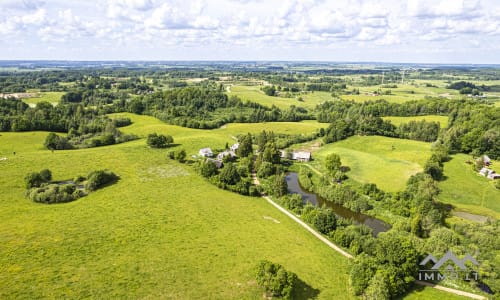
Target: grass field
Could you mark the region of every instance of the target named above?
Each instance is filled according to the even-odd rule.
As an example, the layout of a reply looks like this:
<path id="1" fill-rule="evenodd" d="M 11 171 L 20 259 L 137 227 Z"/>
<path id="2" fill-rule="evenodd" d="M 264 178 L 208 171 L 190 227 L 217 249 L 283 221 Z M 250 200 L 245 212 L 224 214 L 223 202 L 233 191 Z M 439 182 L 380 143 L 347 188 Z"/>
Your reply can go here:
<path id="1" fill-rule="evenodd" d="M 401 117 L 383 117 L 384 120 L 389 120 L 393 125 L 398 126 L 403 123 L 407 123 L 411 121 L 418 121 L 425 120 L 431 122 L 439 122 L 441 128 L 446 128 L 448 125 L 448 117 L 446 116 L 432 115 L 425 115 L 427 116 L 423 116 Z"/>
<path id="2" fill-rule="evenodd" d="M 347 261 L 317 240 L 262 199 L 245 197 L 218 189 L 205 181 L 189 167 L 166 159 L 166 150 L 153 150 L 146 147 L 144 139 L 107 147 L 80 150 L 51 152 L 41 149 L 46 132 L 29 132 L 25 133 L 0 133 L 0 157 L 7 156 L 8 160 L 0 162 L 0 189 L 2 193 L 0 204 L 0 264 L 2 271 L 0 278 L 0 298 L 145 298 L 204 298 L 209 299 L 260 298 L 262 293 L 253 279 L 253 266 L 262 258 L 280 263 L 297 274 L 310 288 L 302 296 L 319 294 L 319 298 L 328 299 L 342 297 L 351 298 L 347 273 Z M 72 203 L 48 206 L 32 203 L 24 198 L 23 178 L 25 173 L 50 168 L 55 179 L 69 179 L 96 169 L 109 168 L 121 176 L 121 180 L 116 184 Z M 261 130 L 250 124 L 235 124 L 224 129 L 209 131 L 188 129 L 164 124 L 150 117 L 133 116 L 134 123 L 122 131 L 144 135 L 153 131 L 172 134 L 181 147 L 193 152 L 203 145 L 215 143 L 222 146 L 238 130 Z M 284 124 L 269 124 L 276 132 Z M 271 222 L 263 217 L 272 217 L 281 223 Z"/>
<path id="3" fill-rule="evenodd" d="M 40 92 L 38 97 L 31 98 L 27 98 L 23 99 L 23 101 L 31 106 L 35 106 L 37 103 L 41 102 L 46 101 L 53 104 L 54 105 L 60 102 L 61 98 L 65 93 L 66 92 Z"/>
<path id="4" fill-rule="evenodd" d="M 375 183 L 383 190 L 392 192 L 404 189 L 406 182 L 410 176 L 422 170 L 423 165 L 430 155 L 430 143 L 376 136 L 355 136 L 345 140 L 323 146 L 313 153 L 313 160 L 311 165 L 324 173 L 324 161 L 326 156 L 331 153 L 339 154 L 343 165 L 348 166 L 351 170 L 346 174 L 352 179 L 361 183 Z"/>
<path id="5" fill-rule="evenodd" d="M 347 273 L 347 260 L 323 244 L 261 198 L 244 197 L 218 189 L 193 172 L 191 167 L 166 159 L 167 150 L 149 149 L 143 139 L 107 147 L 51 152 L 42 148 L 47 132 L 2 133 L 0 137 L 0 156 L 9 158 L 0 162 L 0 219 L 0 298 L 158 298 L 181 299 L 262 299 L 262 290 L 258 288 L 253 277 L 253 267 L 260 259 L 269 259 L 296 273 L 302 282 L 297 298 L 340 299 L 353 299 Z M 52 205 L 35 204 L 24 198 L 24 174 L 45 168 L 52 169 L 54 180 L 65 180 L 97 169 L 108 168 L 121 176 L 119 182 L 71 203 Z M 206 131 L 183 128 L 164 124 L 151 117 L 125 114 L 133 119 L 134 125 L 122 128 L 123 132 L 145 135 L 154 132 L 173 135 L 176 143 L 192 153 L 202 146 L 224 145 L 238 131 L 261 130 L 252 124 L 234 124 L 222 129 Z M 270 123 L 266 127 L 278 131 L 292 128 L 292 124 Z M 426 288 L 419 295 L 434 297 L 438 293 L 443 298 L 449 295 Z M 305 126 L 316 128 L 317 124 L 308 121 Z M 409 299 L 420 299 L 411 294 Z"/>
<path id="6" fill-rule="evenodd" d="M 439 188 L 442 190 L 438 197 L 441 202 L 449 203 L 457 207 L 458 210 L 492 217 L 500 220 L 500 191 L 493 186 L 493 181 L 479 175 L 472 169 L 471 165 L 464 163 L 468 160 L 473 160 L 470 156 L 463 154 L 457 154 L 448 162 L 444 163 L 444 174 L 447 178 L 439 183 Z M 495 162 L 491 168 L 499 172 L 500 170 L 500 162 Z"/>
<path id="7" fill-rule="evenodd" d="M 260 90 L 261 86 L 250 86 L 234 85 L 230 87 L 230 92 L 227 92 L 228 96 L 234 95 L 239 97 L 244 101 L 256 102 L 262 105 L 269 106 L 274 105 L 281 109 L 285 109 L 293 105 L 300 107 L 313 108 L 317 105 L 321 103 L 329 100 L 333 100 L 333 97 L 331 97 L 330 93 L 324 92 L 317 92 L 301 95 L 299 96 L 303 98 L 303 101 L 299 101 L 295 98 L 289 98 L 268 96 Z"/>

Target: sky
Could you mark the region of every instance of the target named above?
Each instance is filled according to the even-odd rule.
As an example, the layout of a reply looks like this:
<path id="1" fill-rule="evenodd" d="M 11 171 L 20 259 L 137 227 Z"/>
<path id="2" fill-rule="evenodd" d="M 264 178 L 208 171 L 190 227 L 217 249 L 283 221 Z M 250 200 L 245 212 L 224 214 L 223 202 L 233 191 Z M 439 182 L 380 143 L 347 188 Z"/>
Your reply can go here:
<path id="1" fill-rule="evenodd" d="M 463 63 L 500 64 L 500 0 L 255 0 L 251 1 L 235 0 L 100 0 L 94 1 L 70 0 L 0 0 L 0 60 L 193 60 L 243 60 L 360 61 L 427 63 Z"/>

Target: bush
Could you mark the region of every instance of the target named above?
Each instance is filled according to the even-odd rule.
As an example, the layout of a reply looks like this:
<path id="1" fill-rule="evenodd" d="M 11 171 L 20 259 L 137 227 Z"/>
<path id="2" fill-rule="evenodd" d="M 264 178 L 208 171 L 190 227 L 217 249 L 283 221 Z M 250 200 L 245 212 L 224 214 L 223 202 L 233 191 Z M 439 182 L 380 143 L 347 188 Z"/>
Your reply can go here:
<path id="1" fill-rule="evenodd" d="M 51 171 L 47 169 L 44 169 L 39 172 L 41 173 L 39 173 L 43 181 L 48 182 L 52 180 L 52 175 Z"/>
<path id="2" fill-rule="evenodd" d="M 41 187 L 37 188 L 33 188 L 29 190 L 27 194 L 29 199 L 35 202 L 49 204 L 70 202 L 75 200 L 83 196 L 83 192 L 77 189 L 75 184 L 71 184 L 61 185 L 55 184 L 51 184 Z"/>
<path id="3" fill-rule="evenodd" d="M 46 169 L 43 170 L 39 172 L 35 172 L 27 174 L 24 179 L 25 180 L 26 188 L 29 189 L 35 187 L 39 187 L 43 184 L 49 182 L 52 178 L 52 174 L 50 170 Z"/>
<path id="4" fill-rule="evenodd" d="M 158 135 L 157 133 L 153 133 L 148 135 L 147 140 L 147 145 L 153 148 L 164 148 L 168 147 L 169 144 L 173 143 L 173 137 L 169 135 Z"/>
<path id="5" fill-rule="evenodd" d="M 336 226 L 336 217 L 334 213 L 331 209 L 327 209 L 321 208 L 313 220 L 312 223 L 316 229 L 320 232 L 324 234 L 327 234 L 332 231 L 335 230 Z"/>
<path id="6" fill-rule="evenodd" d="M 294 273 L 285 270 L 283 266 L 271 262 L 266 260 L 262 260 L 257 266 L 256 271 L 256 279 L 259 286 L 264 287 L 266 291 L 271 296 L 281 297 L 284 299 L 291 299 L 292 294 L 297 277 Z"/>
<path id="7" fill-rule="evenodd" d="M 97 170 L 99 171 L 94 171 L 89 174 L 87 178 L 87 182 L 85 185 L 86 190 L 91 191 L 97 190 L 103 186 L 117 181 L 119 178 L 116 174 L 108 170 Z"/>
<path id="8" fill-rule="evenodd" d="M 48 134 L 44 143 L 44 147 L 45 147 L 50 150 L 60 150 L 71 149 L 73 148 L 66 138 L 58 135 L 52 132 Z"/>

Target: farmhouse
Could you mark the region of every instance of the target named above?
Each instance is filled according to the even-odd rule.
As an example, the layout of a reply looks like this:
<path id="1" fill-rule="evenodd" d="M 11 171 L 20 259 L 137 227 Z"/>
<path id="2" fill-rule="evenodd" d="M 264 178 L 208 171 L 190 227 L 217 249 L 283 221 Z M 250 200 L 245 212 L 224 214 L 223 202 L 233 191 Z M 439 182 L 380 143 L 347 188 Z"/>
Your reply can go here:
<path id="1" fill-rule="evenodd" d="M 491 160 L 487 155 L 483 155 L 483 157 L 482 157 L 484 165 L 489 166 L 491 164 Z"/>
<path id="2" fill-rule="evenodd" d="M 307 162 L 311 160 L 312 156 L 311 157 L 311 152 L 301 151 L 297 152 L 293 152 L 292 155 L 292 160 L 295 160 L 303 162 Z"/>
<path id="3" fill-rule="evenodd" d="M 217 155 L 217 160 L 222 161 L 224 157 L 229 156 L 232 158 L 237 156 L 236 155 L 234 151 L 230 150 L 231 151 L 226 151 L 222 152 Z"/>
<path id="4" fill-rule="evenodd" d="M 221 167 L 222 169 L 223 163 L 222 161 L 210 158 L 208 158 L 207 157 L 206 162 L 210 162 L 214 163 L 216 167 L 220 169 Z"/>
<path id="5" fill-rule="evenodd" d="M 489 169 L 485 167 L 484 167 L 479 171 L 479 175 L 487 177 L 488 179 L 492 179 L 492 180 L 500 178 L 500 174 L 497 173 L 493 170 Z"/>
<path id="6" fill-rule="evenodd" d="M 211 149 L 209 148 L 203 148 L 199 150 L 199 155 L 205 157 L 213 157 L 213 153 Z"/>
<path id="7" fill-rule="evenodd" d="M 235 151 L 239 148 L 239 143 L 235 143 L 237 144 L 233 144 L 230 148 L 230 150 Z"/>

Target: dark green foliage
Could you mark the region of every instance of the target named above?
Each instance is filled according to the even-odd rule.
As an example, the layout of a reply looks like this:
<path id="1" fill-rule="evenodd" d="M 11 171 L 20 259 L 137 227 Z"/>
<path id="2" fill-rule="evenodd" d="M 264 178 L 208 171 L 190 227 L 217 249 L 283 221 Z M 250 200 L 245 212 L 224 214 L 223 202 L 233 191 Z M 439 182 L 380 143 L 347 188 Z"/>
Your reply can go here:
<path id="1" fill-rule="evenodd" d="M 47 181 L 43 179 L 39 172 L 34 172 L 26 175 L 24 179 L 25 181 L 26 188 L 30 189 L 31 188 L 36 187 L 40 187 L 42 184 L 47 182 Z"/>
<path id="2" fill-rule="evenodd" d="M 304 205 L 303 202 L 302 196 L 299 194 L 295 194 L 291 195 L 287 195 L 283 196 L 280 200 L 283 206 L 288 209 L 298 214 L 300 214 Z"/>
<path id="3" fill-rule="evenodd" d="M 368 287 L 369 283 L 379 266 L 374 258 L 369 256 L 365 254 L 362 254 L 355 257 L 352 263 L 350 270 L 351 287 L 356 295 L 361 295 L 365 290 Z"/>
<path id="4" fill-rule="evenodd" d="M 277 197 L 281 197 L 287 194 L 288 192 L 288 188 L 285 174 L 279 174 L 272 178 L 270 184 L 270 192 L 273 196 Z"/>
<path id="5" fill-rule="evenodd" d="M 175 159 L 180 162 L 183 163 L 186 161 L 187 154 L 185 150 L 183 149 L 180 150 L 175 153 Z"/>
<path id="6" fill-rule="evenodd" d="M 295 285 L 297 280 L 297 276 L 293 273 L 285 270 L 283 266 L 266 260 L 263 260 L 257 265 L 256 270 L 256 280 L 259 286 L 263 287 L 270 296 L 275 297 L 280 297 L 284 299 L 291 299 L 293 291 Z"/>
<path id="7" fill-rule="evenodd" d="M 330 176 L 334 176 L 339 170 L 341 166 L 341 161 L 340 156 L 334 153 L 332 153 L 328 155 L 325 160 L 325 167 L 327 170 Z"/>
<path id="8" fill-rule="evenodd" d="M 240 157 L 246 157 L 251 154 L 253 153 L 252 141 L 252 137 L 250 133 L 247 133 L 249 134 L 243 136 L 240 140 L 238 149 L 236 150 L 236 154 Z"/>
<path id="9" fill-rule="evenodd" d="M 332 231 L 335 230 L 336 226 L 336 217 L 334 213 L 331 209 L 325 208 L 321 208 L 313 220 L 312 223 L 316 229 L 320 232 L 324 234 L 327 234 Z"/>
<path id="10" fill-rule="evenodd" d="M 154 133 L 150 134 L 148 134 L 147 141 L 147 145 L 153 148 L 165 148 L 169 146 L 169 144 L 173 143 L 173 137 L 169 135 L 165 135 Z"/>
<path id="11" fill-rule="evenodd" d="M 82 97 L 82 92 L 80 91 L 70 91 L 61 97 L 61 103 L 77 103 L 82 102 L 83 98 Z"/>
<path id="12" fill-rule="evenodd" d="M 90 173 L 87 177 L 87 181 L 85 185 L 85 189 L 89 191 L 93 191 L 98 189 L 106 185 L 116 182 L 119 178 L 116 174 L 108 170 L 98 170 Z"/>
<path id="13" fill-rule="evenodd" d="M 220 173 L 219 177 L 220 181 L 226 184 L 230 185 L 234 185 L 240 180 L 240 176 L 238 173 L 236 166 L 232 163 L 227 163 L 224 167 Z"/>
<path id="14" fill-rule="evenodd" d="M 262 89 L 262 90 L 266 95 L 271 96 L 276 96 L 277 94 L 276 87 L 274 86 L 264 86 Z"/>
<path id="15" fill-rule="evenodd" d="M 47 135 L 45 142 L 43 146 L 50 150 L 59 150 L 72 149 L 71 145 L 66 138 L 60 136 L 52 132 Z"/>
<path id="16" fill-rule="evenodd" d="M 44 169 L 39 172 L 41 179 L 45 182 L 50 182 L 52 179 L 52 174 L 50 170 L 48 169 Z"/>
<path id="17" fill-rule="evenodd" d="M 434 155 L 431 156 L 431 157 L 426 163 L 424 167 L 424 172 L 430 175 L 434 180 L 438 180 L 442 179 L 443 175 L 443 165 L 438 156 Z"/>
<path id="18" fill-rule="evenodd" d="M 208 178 L 217 175 L 218 171 L 217 167 L 214 162 L 210 161 L 211 160 L 206 160 L 205 162 L 201 164 L 200 172 L 202 176 Z"/>
<path id="19" fill-rule="evenodd" d="M 425 120 L 419 121 L 412 121 L 405 123 L 400 124 L 396 131 L 396 132 L 400 138 L 423 141 L 427 142 L 431 142 L 436 140 L 439 134 L 440 130 L 440 126 L 439 122 L 429 122 Z"/>
<path id="20" fill-rule="evenodd" d="M 272 163 L 266 162 L 265 161 L 261 163 L 258 170 L 257 171 L 257 176 L 261 178 L 265 178 L 274 175 L 276 171 L 276 167 Z"/>
<path id="21" fill-rule="evenodd" d="M 77 189 L 75 184 L 67 184 L 63 185 L 55 184 L 52 184 L 41 187 L 36 187 L 29 190 L 27 194 L 28 198 L 33 201 L 36 202 L 48 204 L 61 203 L 70 202 L 75 200 L 83 196 L 83 192 Z"/>

